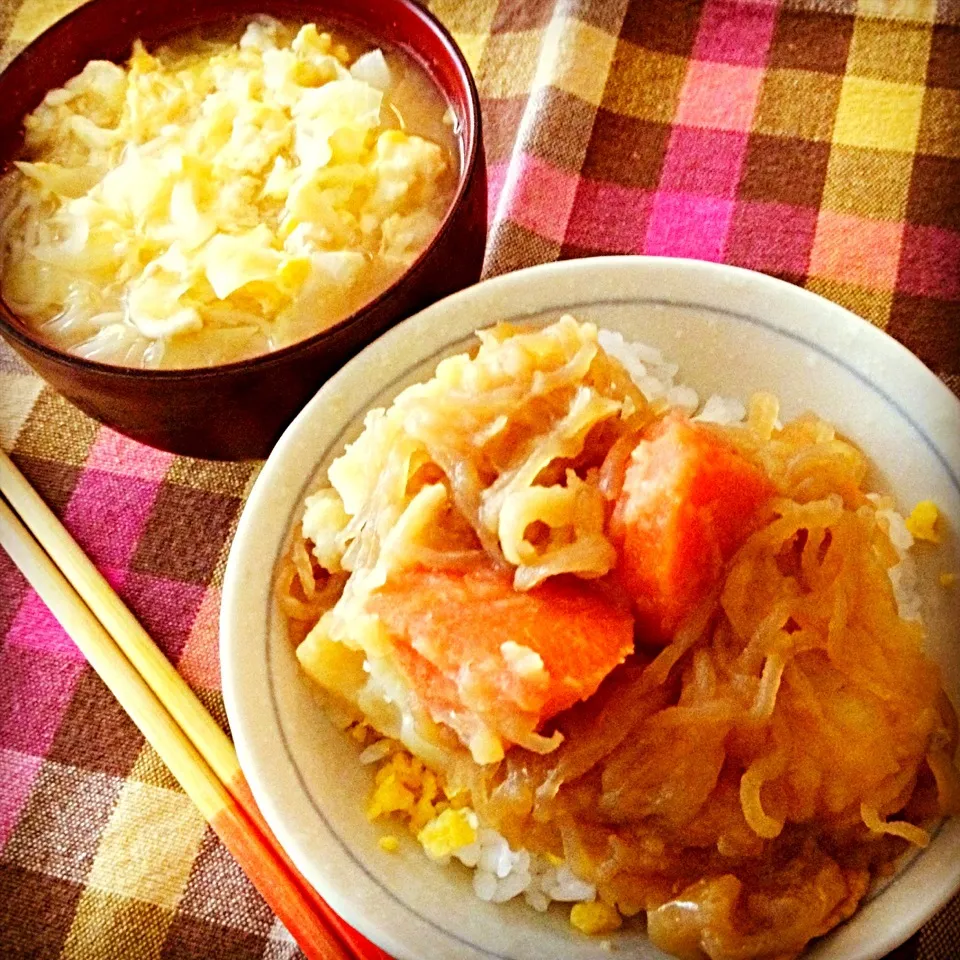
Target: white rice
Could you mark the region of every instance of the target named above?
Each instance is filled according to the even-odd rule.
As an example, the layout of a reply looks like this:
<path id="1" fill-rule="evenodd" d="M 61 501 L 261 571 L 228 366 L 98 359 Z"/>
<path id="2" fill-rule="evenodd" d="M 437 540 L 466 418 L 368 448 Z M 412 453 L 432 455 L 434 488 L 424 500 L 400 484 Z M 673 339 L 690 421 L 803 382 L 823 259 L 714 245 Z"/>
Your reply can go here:
<path id="1" fill-rule="evenodd" d="M 888 573 L 901 618 L 908 621 L 922 621 L 922 602 L 919 590 L 918 575 L 914 558 L 910 553 L 915 541 L 907 527 L 904 516 L 892 508 L 877 509 L 876 515 L 878 519 L 886 523 L 888 536 L 899 557 L 899 562 L 889 569 Z M 867 497 L 875 502 L 879 501 L 879 497 L 871 494 Z"/>
<path id="2" fill-rule="evenodd" d="M 720 424 L 740 423 L 746 416 L 746 409 L 741 401 L 716 395 L 710 396 L 701 408 L 699 395 L 693 387 L 674 381 L 680 366 L 666 361 L 659 350 L 646 344 L 626 341 L 620 333 L 601 329 L 598 333 L 598 342 L 609 355 L 619 360 L 649 402 L 664 399 L 672 406 L 680 408 L 698 420 Z"/>
<path id="3" fill-rule="evenodd" d="M 693 419 L 703 422 L 708 422 L 718 424 L 732 424 L 742 422 L 746 416 L 746 406 L 737 398 L 727 398 L 717 395 L 709 397 L 698 414 Z"/>
<path id="4" fill-rule="evenodd" d="M 385 738 L 374 742 L 365 748 L 361 753 L 359 757 L 360 763 L 366 765 L 376 763 L 388 756 L 396 748 L 396 741 L 389 738 Z"/>
<path id="5" fill-rule="evenodd" d="M 481 827 L 474 842 L 455 851 L 452 856 L 473 870 L 473 889 L 478 898 L 488 902 L 503 903 L 522 894 L 527 904 L 539 912 L 546 912 L 551 902 L 590 902 L 596 898 L 596 887 L 577 878 L 566 863 L 555 866 L 545 858 L 522 849 L 513 851 L 503 836 L 495 830 Z"/>

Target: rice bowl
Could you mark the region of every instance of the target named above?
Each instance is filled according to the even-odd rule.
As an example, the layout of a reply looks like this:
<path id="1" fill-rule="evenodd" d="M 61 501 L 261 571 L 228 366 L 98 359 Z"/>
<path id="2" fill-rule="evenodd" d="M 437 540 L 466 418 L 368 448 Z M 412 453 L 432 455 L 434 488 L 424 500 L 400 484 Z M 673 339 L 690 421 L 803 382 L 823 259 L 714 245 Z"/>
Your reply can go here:
<path id="1" fill-rule="evenodd" d="M 530 920 L 520 917 L 514 909 L 503 914 L 502 920 L 461 902 L 463 885 L 469 895 L 471 880 L 444 881 L 422 866 L 418 868 L 402 848 L 403 865 L 391 863 L 391 856 L 377 851 L 381 831 L 371 830 L 362 815 L 363 798 L 370 793 L 369 778 L 352 775 L 349 764 L 357 765 L 355 742 L 340 743 L 339 748 L 316 732 L 319 710 L 309 705 L 310 689 L 301 690 L 275 621 L 270 628 L 272 681 L 264 674 L 251 678 L 249 671 L 241 676 L 232 664 L 240 632 L 232 605 L 238 600 L 230 585 L 238 564 L 251 562 L 249 553 L 243 556 L 244 535 L 256 529 L 258 515 L 264 518 L 271 500 L 283 499 L 285 516 L 295 516 L 295 497 L 313 478 L 301 469 L 296 483 L 278 473 L 273 474 L 269 494 L 256 490 L 238 536 L 240 547 L 232 555 L 224 605 L 225 690 L 245 769 L 252 765 L 253 790 L 271 823 L 286 843 L 290 840 L 300 850 L 304 841 L 295 837 L 299 829 L 283 834 L 285 817 L 298 805 L 257 777 L 264 762 L 262 751 L 257 761 L 251 755 L 263 750 L 264 743 L 276 741 L 278 728 L 298 760 L 299 773 L 290 780 L 286 764 L 272 763 L 272 776 L 288 783 L 291 791 L 321 799 L 299 807 L 301 818 L 309 818 L 318 829 L 333 830 L 356 851 L 356 843 L 364 850 L 360 875 L 338 859 L 338 869 L 347 870 L 353 879 L 348 889 L 305 856 L 298 864 L 337 908 L 345 908 L 350 921 L 379 937 L 387 948 L 409 956 L 423 955 L 431 947 L 437 955 L 484 956 L 492 950 L 497 956 L 539 956 L 528 937 L 545 938 L 557 956 L 595 956 L 599 944 L 573 939 L 562 923 L 532 915 Z M 870 450 L 870 417 L 857 425 L 843 403 L 837 403 L 838 384 L 847 376 L 832 372 L 833 364 L 825 355 L 782 335 L 775 336 L 779 345 L 770 350 L 766 361 L 759 350 L 738 364 L 737 377 L 731 378 L 729 368 L 717 369 L 716 357 L 735 352 L 744 320 L 724 319 L 727 305 L 748 316 L 751 305 L 763 318 L 771 316 L 767 306 L 760 307 L 769 297 L 777 298 L 778 315 L 789 315 L 792 308 L 796 317 L 812 314 L 815 323 L 820 301 L 769 280 L 754 280 L 750 274 L 701 265 L 624 259 L 601 264 L 568 264 L 503 279 L 462 296 L 483 298 L 481 302 L 460 307 L 477 316 L 477 309 L 489 320 L 510 319 L 528 313 L 546 315 L 553 309 L 574 309 L 580 315 L 634 338 L 654 343 L 663 353 L 677 358 L 681 365 L 681 377 L 699 388 L 703 396 L 716 390 L 744 398 L 757 388 L 774 389 L 784 397 L 784 417 L 793 415 L 809 405 L 824 410 L 814 397 L 825 399 L 828 414 L 841 421 L 843 431 L 862 440 L 866 428 L 867 440 L 863 443 Z M 927 852 L 885 894 L 868 904 L 847 927 L 818 947 L 819 954 L 829 957 L 831 947 L 858 924 L 868 923 L 878 904 L 892 902 L 909 877 L 915 876 L 921 864 L 938 862 L 936 851 L 943 849 L 955 830 L 953 824 L 943 828 Z M 926 489 L 917 481 L 911 489 L 904 475 L 889 477 L 902 502 L 921 499 L 921 492 L 938 501 L 948 517 L 956 509 L 956 491 L 948 473 L 937 478 L 940 459 L 931 457 L 933 466 L 925 474 Z M 931 650 L 946 672 L 946 686 L 956 697 L 956 668 L 946 652 L 950 648 L 945 626 L 955 619 L 955 600 L 936 598 L 929 618 L 934 642 Z M 245 699 L 254 695 L 251 691 L 266 691 L 269 700 L 270 685 L 284 694 L 276 695 L 279 728 L 264 722 L 251 726 L 237 697 L 239 691 Z M 380 381 L 386 387 L 382 394 L 387 403 L 404 383 L 423 379 L 436 364 L 427 347 L 413 352 L 421 363 L 390 384 L 390 373 L 384 372 Z M 547 870 L 535 862 L 523 863 L 522 857 L 513 866 L 521 870 L 506 869 L 505 853 L 489 852 L 486 861 L 493 874 L 506 873 L 498 881 L 526 872 L 532 878 L 547 874 Z M 384 886 L 408 904 L 412 895 L 423 920 L 411 917 L 410 909 L 398 905 L 390 924 L 378 921 L 381 912 L 393 909 L 382 902 Z M 695 306 L 677 306 L 679 289 L 688 289 L 691 272 L 706 287 L 705 301 Z M 809 369 L 808 360 L 817 365 L 820 393 L 805 393 L 802 385 L 789 377 L 790 369 Z M 350 778 L 350 787 L 330 782 L 315 765 L 335 762 L 342 778 Z M 344 445 L 333 429 L 316 447 L 319 456 L 328 445 L 331 459 Z M 942 422 L 957 413 L 950 405 L 956 403 L 947 397 L 933 422 Z M 499 899 L 509 890 L 491 889 L 489 880 L 480 881 L 480 891 Z M 439 344 L 444 354 L 463 348 L 451 333 L 448 344 Z M 552 272 L 550 290 L 534 282 L 537 275 Z M 713 403 L 723 414 L 737 413 L 735 403 Z M 364 916 L 364 903 L 377 902 L 378 917 Z M 654 285 L 660 304 L 641 303 Z M 616 934 L 628 942 L 644 943 L 642 934 Z M 365 397 L 365 407 L 383 402 L 377 394 Z M 297 444 L 314 442 L 304 426 Z M 324 844 L 325 856 L 331 856 L 339 841 Z M 853 954 L 849 950 L 831 955 L 878 956 L 882 952 Z M 329 826 L 317 827 L 315 815 L 321 811 Z M 764 330 L 757 337 L 768 345 L 775 339 Z M 546 885 L 564 894 L 554 875 Z M 367 373 L 378 368 L 375 347 Z M 589 272 L 590 289 L 583 294 L 584 275 Z M 951 877 L 941 880 L 941 892 L 954 882 Z M 951 534 L 946 545 L 947 552 L 957 549 Z M 258 536 L 268 535 L 262 518 Z M 429 323 L 429 313 L 413 323 Z M 310 736 L 323 741 L 307 747 Z M 359 819 L 346 806 L 359 807 Z M 896 441 L 897 427 L 886 431 Z M 442 904 L 442 910 L 432 909 L 431 901 Z M 490 848 L 496 847 L 495 838 L 487 837 Z M 268 613 L 269 598 L 260 596 Z M 358 423 L 353 420 L 352 435 L 356 435 Z M 711 346 L 696 346 L 712 338 Z M 283 458 L 283 441 L 276 457 Z M 313 467 L 323 467 L 323 457 Z M 609 296 L 616 282 L 617 294 Z M 370 886 L 372 872 L 378 879 Z"/>

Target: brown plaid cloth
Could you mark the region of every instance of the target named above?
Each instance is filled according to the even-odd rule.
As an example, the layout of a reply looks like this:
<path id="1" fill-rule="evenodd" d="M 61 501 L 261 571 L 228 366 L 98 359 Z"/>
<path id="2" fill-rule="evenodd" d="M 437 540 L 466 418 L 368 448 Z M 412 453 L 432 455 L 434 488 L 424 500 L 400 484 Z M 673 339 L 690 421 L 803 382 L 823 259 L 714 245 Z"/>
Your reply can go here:
<path id="1" fill-rule="evenodd" d="M 899 338 L 960 393 L 960 0 L 634 0 L 437 0 L 432 6 L 454 33 L 474 68 L 482 96 L 491 187 L 488 275 L 547 260 L 613 252 L 642 252 L 720 260 L 776 274 L 837 300 Z M 279 960 L 300 955 L 286 933 L 4 554 L 0 553 L 0 958 Z M 0 346 L 0 440 L 222 723 L 216 628 L 222 574 L 232 532 L 258 465 L 204 463 L 149 450 L 95 424 L 44 387 L 5 347 Z M 0 0 L 0 61 L 5 62 L 76 0 Z M 956 900 L 895 955 L 902 960 L 956 960 L 960 955 L 960 900 Z"/>

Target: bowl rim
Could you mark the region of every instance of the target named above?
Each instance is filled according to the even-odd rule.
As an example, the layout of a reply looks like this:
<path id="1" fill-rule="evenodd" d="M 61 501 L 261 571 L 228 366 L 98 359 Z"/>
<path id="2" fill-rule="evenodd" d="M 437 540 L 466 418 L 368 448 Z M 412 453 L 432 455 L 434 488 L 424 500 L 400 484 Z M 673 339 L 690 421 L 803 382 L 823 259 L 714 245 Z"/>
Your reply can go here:
<path id="1" fill-rule="evenodd" d="M 109 378 L 129 380 L 200 381 L 241 372 L 265 370 L 337 336 L 381 307 L 416 273 L 421 270 L 426 260 L 445 238 L 470 189 L 474 184 L 483 155 L 482 111 L 475 79 L 465 56 L 448 29 L 427 7 L 412 0 L 380 0 L 404 7 L 423 22 L 438 38 L 456 68 L 458 82 L 466 94 L 466 112 L 462 137 L 464 148 L 456 189 L 439 226 L 430 241 L 413 262 L 387 287 L 357 310 L 323 330 L 273 351 L 228 363 L 193 367 L 150 369 L 91 360 L 53 346 L 35 334 L 0 297 L 0 330 L 24 348 L 40 354 L 47 360 Z M 49 42 L 73 20 L 102 1 L 88 0 L 58 19 L 30 42 L 0 73 L 0 90 L 11 69 L 33 56 L 37 47 Z M 366 27 L 373 38 L 400 48 L 413 57 L 446 99 L 446 95 L 414 46 L 406 44 L 402 38 L 386 37 Z M 13 161 L 12 157 L 0 169 L 2 173 Z M 310 0 L 311 4 L 322 4 L 324 0 Z M 201 22 L 195 18 L 190 23 Z"/>
<path id="2" fill-rule="evenodd" d="M 912 388 L 922 391 L 922 404 L 932 404 L 938 414 L 932 453 L 949 478 L 951 486 L 960 492 L 960 448 L 948 428 L 960 420 L 960 400 L 903 344 L 840 305 L 787 282 L 746 269 L 701 261 L 642 256 L 613 256 L 544 264 L 491 279 L 445 298 L 382 335 L 322 387 L 286 431 L 260 473 L 242 513 L 231 548 L 224 579 L 220 620 L 220 661 L 224 701 L 242 767 L 255 798 L 272 829 L 310 880 L 350 923 L 389 949 L 400 949 L 398 956 L 410 957 L 408 936 L 398 940 L 376 915 L 362 913 L 351 892 L 337 886 L 331 867 L 310 854 L 311 844 L 344 844 L 335 832 L 305 841 L 296 798 L 282 795 L 267 773 L 278 773 L 276 756 L 267 757 L 266 743 L 276 740 L 271 730 L 264 733 L 262 718 L 252 716 L 250 692 L 267 681 L 250 675 L 251 631 L 260 632 L 258 597 L 255 627 L 243 632 L 250 601 L 244 602 L 244 578 L 252 574 L 244 562 L 252 559 L 251 532 L 263 527 L 257 516 L 271 502 L 271 485 L 295 483 L 277 472 L 292 465 L 300 483 L 294 452 L 304 423 L 316 422 L 322 409 L 335 415 L 340 427 L 346 414 L 342 407 L 343 389 L 356 385 L 356 376 L 365 359 L 375 372 L 390 357 L 390 345 L 416 332 L 421 337 L 457 305 L 461 314 L 470 315 L 484 300 L 479 291 L 518 292 L 529 276 L 554 277 L 567 289 L 574 287 L 578 271 L 591 271 L 608 264 L 611 298 L 617 300 L 617 271 L 635 264 L 678 274 L 695 291 L 703 281 L 704 292 L 686 298 L 706 304 L 723 296 L 744 300 L 744 315 L 761 309 L 751 305 L 761 298 L 772 303 L 762 308 L 772 330 L 806 345 L 817 347 L 843 365 L 859 382 L 858 390 L 870 389 L 897 406 L 915 429 L 917 405 Z M 859 960 L 876 960 L 907 939 L 960 889 L 960 864 L 940 866 L 926 898 L 893 908 L 897 912 L 879 922 L 874 909 L 869 913 L 869 940 L 855 953 Z M 845 355 L 840 345 L 844 333 L 852 329 L 861 331 L 870 349 Z M 795 314 L 808 309 L 810 322 L 801 336 L 796 319 L 778 314 L 776 303 L 792 297 Z M 890 381 L 871 365 L 879 357 L 901 373 L 889 394 Z M 876 904 L 896 902 L 896 886 L 862 907 L 864 911 Z M 948 844 L 956 847 L 960 820 L 950 825 Z M 385 900 L 394 896 L 393 891 L 375 879 Z M 735 288 L 729 295 L 717 292 L 721 282 Z M 416 911 L 404 903 L 402 908 L 414 924 Z M 558 314 L 566 308 L 554 302 L 547 309 Z M 483 956 L 496 956 L 483 947 Z M 815 943 L 810 949 L 821 955 Z"/>

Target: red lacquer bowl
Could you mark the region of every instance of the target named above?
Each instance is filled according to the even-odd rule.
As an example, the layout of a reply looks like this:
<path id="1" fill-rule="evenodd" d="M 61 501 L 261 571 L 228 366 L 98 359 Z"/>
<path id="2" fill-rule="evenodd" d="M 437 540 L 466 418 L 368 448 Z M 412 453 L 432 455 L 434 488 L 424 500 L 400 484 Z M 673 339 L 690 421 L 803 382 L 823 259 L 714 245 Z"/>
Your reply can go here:
<path id="1" fill-rule="evenodd" d="M 168 451 L 205 458 L 236 459 L 266 456 L 280 432 L 318 388 L 343 363 L 396 322 L 429 303 L 475 282 L 481 271 L 486 229 L 486 180 L 478 94 L 465 59 L 448 33 L 431 14 L 410 0 L 170 0 L 135 3 L 125 0 L 92 0 L 52 26 L 20 54 L 0 76 L 0 169 L 14 160 L 22 142 L 22 121 L 51 89 L 60 87 L 93 59 L 127 60 L 134 39 L 155 42 L 203 23 L 234 20 L 260 13 L 302 22 L 344 27 L 403 50 L 418 60 L 445 95 L 457 118 L 461 132 L 461 170 L 454 198 L 437 235 L 409 270 L 372 302 L 325 331 L 281 350 L 235 363 L 194 369 L 150 371 L 86 360 L 45 344 L 0 301 L 0 333 L 47 382 L 82 410 L 128 436 Z"/>

